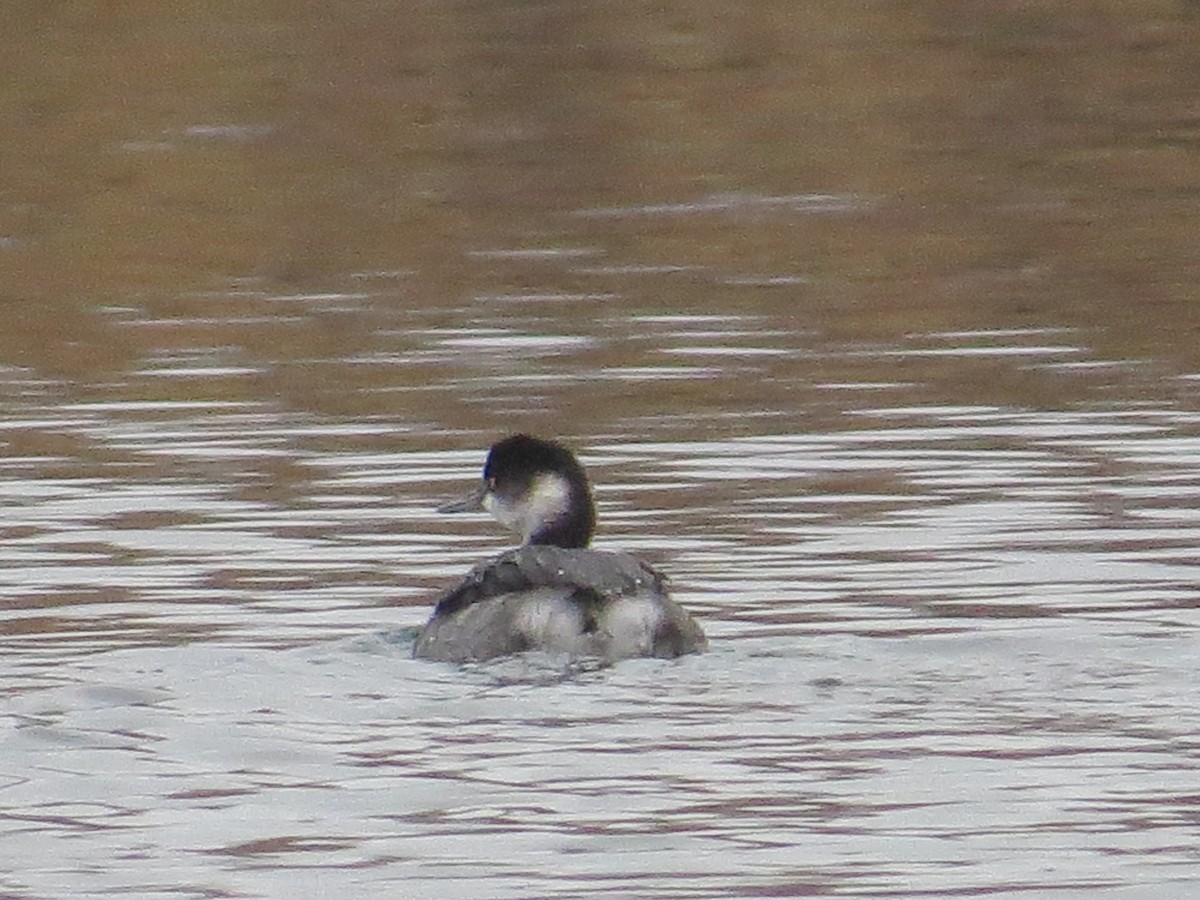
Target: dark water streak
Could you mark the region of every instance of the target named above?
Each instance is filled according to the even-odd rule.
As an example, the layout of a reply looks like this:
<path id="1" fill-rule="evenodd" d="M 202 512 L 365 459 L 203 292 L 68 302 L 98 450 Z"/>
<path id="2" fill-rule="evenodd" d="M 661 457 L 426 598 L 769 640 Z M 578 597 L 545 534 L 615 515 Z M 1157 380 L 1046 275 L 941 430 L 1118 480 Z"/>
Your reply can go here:
<path id="1" fill-rule="evenodd" d="M 24 530 L 5 541 L 10 585 L 28 599 L 9 606 L 6 828 L 15 897 L 114 891 L 166 897 L 167 885 L 263 895 L 403 891 L 515 897 L 599 891 L 632 896 L 732 896 L 833 891 L 867 896 L 1088 895 L 1102 888 L 1184 890 L 1194 879 L 1195 781 L 1199 762 L 1194 535 L 1193 417 L 1164 409 L 1064 412 L 861 408 L 873 428 L 704 442 L 626 443 L 584 449 L 599 486 L 605 542 L 648 552 L 669 566 L 677 595 L 706 620 L 713 652 L 676 663 L 637 660 L 611 669 L 524 658 L 459 669 L 408 660 L 412 630 L 377 631 L 424 618 L 420 581 L 437 584 L 496 544 L 488 527 L 454 528 L 432 517 L 430 507 L 474 471 L 480 451 L 299 453 L 309 489 L 246 501 L 193 468 L 148 488 L 142 478 L 8 480 L 8 506 Z M 289 429 L 269 416 L 246 432 L 247 413 L 176 419 L 165 440 L 129 439 L 119 407 L 69 426 L 138 454 L 177 452 L 179 459 L 253 459 L 328 436 L 313 422 Z M 363 443 L 378 433 L 330 429 Z M 17 866 L 28 853 L 53 865 Z M 380 606 L 390 595 L 416 606 Z M 212 440 L 232 427 L 241 439 Z"/>
<path id="2" fill-rule="evenodd" d="M 1 35 L 0 223 L 0 893 L 6 897 L 736 897 L 777 896 L 1176 898 L 1197 892 L 1200 371 L 1195 187 L 1197 18 L 1178 3 L 717 4 L 597 3 L 273 4 L 14 4 Z M 489 525 L 438 518 L 431 510 L 476 475 L 487 443 L 513 429 L 553 434 L 578 447 L 597 484 L 603 546 L 633 550 L 671 574 L 674 594 L 703 620 L 713 650 L 686 660 L 594 664 L 528 657 L 458 668 L 411 661 L 410 639 L 438 588 L 502 545 Z"/>

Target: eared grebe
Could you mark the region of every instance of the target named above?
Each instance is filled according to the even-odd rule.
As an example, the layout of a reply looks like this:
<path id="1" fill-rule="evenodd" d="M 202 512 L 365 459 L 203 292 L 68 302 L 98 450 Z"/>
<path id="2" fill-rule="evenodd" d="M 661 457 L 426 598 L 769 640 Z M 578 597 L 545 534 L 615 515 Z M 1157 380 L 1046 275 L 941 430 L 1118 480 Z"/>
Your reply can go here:
<path id="1" fill-rule="evenodd" d="M 612 660 L 631 657 L 675 657 L 704 650 L 708 644 L 700 627 L 684 609 L 667 596 L 664 575 L 629 554 L 588 549 L 596 517 L 587 475 L 570 450 L 557 443 L 519 434 L 492 445 L 484 468 L 482 484 L 467 496 L 439 507 L 440 512 L 486 511 L 520 536 L 522 545 L 474 568 L 460 583 L 441 594 L 431 618 L 416 638 L 414 657 L 457 662 L 488 659 L 528 650 L 540 650 Z"/>

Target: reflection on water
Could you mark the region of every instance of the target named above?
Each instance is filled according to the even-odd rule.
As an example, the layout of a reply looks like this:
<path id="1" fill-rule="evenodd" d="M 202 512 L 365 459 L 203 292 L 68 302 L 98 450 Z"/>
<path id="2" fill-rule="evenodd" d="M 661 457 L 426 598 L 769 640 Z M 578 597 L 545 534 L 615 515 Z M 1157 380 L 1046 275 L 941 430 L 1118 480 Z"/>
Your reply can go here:
<path id="1" fill-rule="evenodd" d="M 354 3 L 185 5 L 13 3 L 0 36 L 4 56 L 0 278 L 0 896 L 17 900 L 84 897 L 736 897 L 779 896 L 1175 898 L 1197 893 L 1200 449 L 1195 93 L 1196 21 L 1183 4 L 1081 3 L 744 4 Z M 487 445 L 513 429 L 559 436 L 579 449 L 597 484 L 601 545 L 630 549 L 664 568 L 713 641 L 707 655 L 613 666 L 525 656 L 458 668 L 410 660 L 410 642 L 436 590 L 505 540 L 490 525 L 431 512 L 477 474 Z"/>
<path id="2" fill-rule="evenodd" d="M 679 663 L 639 662 L 552 679 L 553 660 L 456 671 L 410 661 L 400 648 L 360 641 L 301 652 L 238 652 L 203 646 L 110 653 L 79 670 L 85 683 L 24 695 L 10 705 L 5 767 L 33 777 L 9 780 L 5 854 L 13 861 L 51 856 L 54 864 L 10 876 L 7 887 L 55 896 L 116 890 L 151 896 L 169 889 L 294 896 L 398 890 L 421 897 L 448 890 L 460 896 L 578 895 L 579 889 L 606 894 L 736 896 L 808 890 L 910 896 L 1051 890 L 1082 897 L 1102 886 L 1187 883 L 1195 871 L 1192 800 L 1197 764 L 1194 640 L 1160 633 L 1157 648 L 1170 663 L 1151 663 L 1127 629 L 1084 624 L 1003 625 L 900 642 L 895 634 L 751 637 Z M 101 871 L 90 870 L 96 855 L 113 861 Z"/>
<path id="3" fill-rule="evenodd" d="M 810 386 L 839 410 L 838 428 L 739 428 L 716 440 L 662 422 L 648 439 L 598 440 L 580 448 L 597 484 L 602 545 L 627 547 L 666 567 L 678 597 L 705 621 L 713 651 L 677 662 L 630 661 L 609 669 L 532 656 L 457 668 L 410 660 L 411 639 L 433 589 L 503 542 L 488 524 L 436 518 L 431 508 L 477 473 L 485 439 L 408 433 L 384 422 L 298 414 L 260 400 L 99 400 L 53 404 L 38 384 L 9 380 L 10 406 L 0 428 L 17 449 L 3 461 L 6 729 L 0 768 L 3 889 L 14 896 L 138 895 L 359 896 L 751 896 L 768 893 L 934 896 L 985 893 L 1078 896 L 1154 883 L 1169 893 L 1195 883 L 1194 796 L 1200 761 L 1196 626 L 1200 419 L 1184 410 L 1135 404 L 1051 410 L 918 404 L 920 390 L 881 375 L 914 359 L 996 357 L 1036 368 L 1091 356 L 1077 334 L 1024 332 L 915 335 L 903 346 L 840 350 L 748 316 L 636 316 L 609 383 L 633 378 L 655 340 L 663 359 L 703 356 L 704 366 L 646 366 L 645 379 L 707 383 L 751 369 L 771 404 L 751 422 L 793 422 L 786 400 L 802 373 L 849 359 L 862 378 Z M 505 361 L 485 356 L 518 328 L 463 336 L 486 354 L 461 372 L 477 402 L 503 403 L 513 388 Z M 163 355 L 137 377 L 247 378 L 195 354 Z M 392 335 L 413 361 L 459 338 L 445 328 Z M 567 348 L 575 365 L 620 325 L 609 317 Z"/>

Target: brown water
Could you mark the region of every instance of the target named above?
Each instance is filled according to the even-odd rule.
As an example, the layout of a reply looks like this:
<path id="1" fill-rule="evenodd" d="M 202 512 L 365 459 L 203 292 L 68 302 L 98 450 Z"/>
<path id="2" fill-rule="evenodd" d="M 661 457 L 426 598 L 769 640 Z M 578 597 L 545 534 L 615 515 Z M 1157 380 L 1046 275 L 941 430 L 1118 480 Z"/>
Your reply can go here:
<path id="1" fill-rule="evenodd" d="M 85 897 L 754 897 L 758 896 L 1180 898 L 1200 890 L 1200 277 L 1197 175 L 1200 26 L 1192 4 L 1159 2 L 800 4 L 237 4 L 16 4 L 0 39 L 0 447 L 0 896 L 30 900 Z M 562 437 L 580 450 L 598 488 L 601 546 L 627 548 L 663 567 L 713 640 L 706 656 L 599 667 L 534 656 L 459 668 L 410 660 L 410 641 L 436 589 L 505 542 L 489 523 L 431 512 L 477 474 L 488 442 L 514 429 Z"/>

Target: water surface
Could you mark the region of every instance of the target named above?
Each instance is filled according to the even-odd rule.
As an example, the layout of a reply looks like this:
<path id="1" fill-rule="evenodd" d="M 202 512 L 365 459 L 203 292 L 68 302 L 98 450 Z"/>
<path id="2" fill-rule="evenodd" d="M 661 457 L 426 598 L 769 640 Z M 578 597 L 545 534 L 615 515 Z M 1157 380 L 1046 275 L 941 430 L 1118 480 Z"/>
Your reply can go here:
<path id="1" fill-rule="evenodd" d="M 1185 3 L 904 4 L 669 4 L 383 3 L 212 6 L 24 4 L 3 32 L 0 247 L 0 895 L 23 900 L 96 897 L 849 897 L 1178 898 L 1198 890 L 1200 430 L 1194 108 L 1198 21 Z M 460 667 L 411 660 L 411 640 L 438 589 L 507 541 L 490 523 L 432 512 L 477 476 L 489 442 L 516 429 L 559 437 L 578 449 L 596 483 L 602 547 L 630 549 L 662 568 L 712 639 L 707 655 L 611 666 L 534 655 Z"/>
<path id="2" fill-rule="evenodd" d="M 1196 416 L 1159 408 L 1046 413 L 973 407 L 860 408 L 852 412 L 870 427 L 705 441 L 628 441 L 581 448 L 598 484 L 604 546 L 629 547 L 670 569 L 676 594 L 705 622 L 713 651 L 678 661 L 631 661 L 607 668 L 536 656 L 457 668 L 408 658 L 431 589 L 503 543 L 485 524 L 435 518 L 432 503 L 475 475 L 482 451 L 322 450 L 333 438 L 368 445 L 379 432 L 292 422 L 236 407 L 42 411 L 62 428 L 134 457 L 164 455 L 175 460 L 154 479 L 121 472 L 6 480 L 7 703 L 4 745 L 6 890 L 18 897 L 122 894 L 130 896 L 531 895 L 728 896 L 771 894 L 1092 896 L 1101 888 L 1185 890 L 1195 881 L 1194 785 L 1200 760 L 1196 627 Z M 265 497 L 203 476 L 278 455 L 306 474 L 284 497 Z"/>

